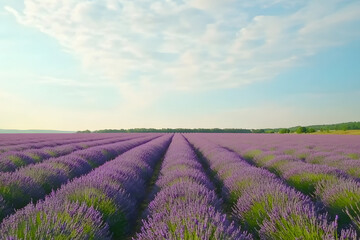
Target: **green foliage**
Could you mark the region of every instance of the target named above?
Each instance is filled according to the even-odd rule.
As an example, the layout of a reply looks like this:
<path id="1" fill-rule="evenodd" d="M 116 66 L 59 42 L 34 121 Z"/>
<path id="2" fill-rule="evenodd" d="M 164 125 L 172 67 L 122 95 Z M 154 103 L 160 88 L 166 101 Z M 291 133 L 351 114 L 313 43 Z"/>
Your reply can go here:
<path id="1" fill-rule="evenodd" d="M 321 240 L 325 239 L 328 234 L 326 230 L 322 228 L 321 224 L 316 224 L 313 219 L 309 219 L 305 214 L 291 214 L 288 219 L 283 217 L 279 219 L 274 220 L 270 219 L 269 221 L 274 221 L 271 223 L 273 231 L 269 231 L 264 234 L 264 239 L 291 239 L 314 240 Z M 332 235 L 336 235 L 335 231 Z"/>
<path id="2" fill-rule="evenodd" d="M 246 211 L 243 217 L 244 222 L 248 228 L 252 230 L 255 234 L 256 233 L 264 219 L 268 217 L 268 213 L 272 210 L 274 203 L 274 197 L 270 195 L 269 195 L 262 200 L 263 201 L 255 202 L 248 211 Z"/>
<path id="3" fill-rule="evenodd" d="M 306 133 L 307 132 L 307 128 L 305 127 L 298 127 L 296 131 L 296 133 L 301 134 L 302 133 Z"/>
<path id="4" fill-rule="evenodd" d="M 315 129 L 310 127 L 311 128 L 307 128 L 307 133 L 312 133 L 317 131 Z"/>
<path id="5" fill-rule="evenodd" d="M 351 153 L 347 154 L 348 157 L 354 159 L 359 159 L 360 157 L 360 155 L 356 153 Z"/>
<path id="6" fill-rule="evenodd" d="M 163 133 L 193 133 L 197 132 L 210 133 L 277 133 L 275 132 L 284 133 L 288 133 L 297 132 L 297 129 L 302 127 L 297 125 L 297 127 L 285 128 L 252 129 L 252 130 L 248 129 L 228 128 L 229 129 L 211 128 L 213 129 L 205 128 L 164 128 L 160 129 L 150 128 L 144 128 L 122 129 L 107 129 L 99 130 L 91 132 L 90 130 L 79 131 L 76 133 L 144 133 L 148 132 L 154 133 L 152 132 Z M 303 133 L 319 131 L 325 131 L 329 132 L 331 130 L 356 130 L 360 129 L 360 122 L 347 122 L 349 123 L 344 123 L 324 125 L 315 125 L 307 126 L 308 131 L 301 132 Z"/>
<path id="7" fill-rule="evenodd" d="M 150 128 L 135 128 L 133 129 L 108 129 L 93 131 L 93 133 L 190 133 L 194 132 L 213 133 L 251 133 L 251 131 L 247 129 L 239 129 L 233 128 L 225 129 L 215 128 L 211 129 L 197 128 L 193 129 L 183 128 L 164 128 L 160 129 Z M 84 131 L 78 131 L 78 133 L 91 133 L 89 132 L 91 131 L 88 130 Z"/>
<path id="8" fill-rule="evenodd" d="M 355 205 L 349 208 L 350 207 L 347 207 L 346 212 L 348 216 L 352 222 L 353 224 L 356 228 L 359 233 L 360 231 L 360 208 L 359 204 L 355 204 Z"/>
<path id="9" fill-rule="evenodd" d="M 339 193 L 334 197 L 333 201 L 329 203 L 329 212 L 335 215 L 335 214 L 339 216 L 339 222 L 341 225 L 344 224 L 349 224 L 352 217 L 355 217 L 357 213 L 358 212 L 354 211 L 355 207 L 360 203 L 360 194 L 355 192 L 347 191 L 346 190 L 340 193 Z M 347 210 L 346 212 L 343 210 Z"/>
<path id="10" fill-rule="evenodd" d="M 29 158 L 30 156 L 35 162 L 39 162 L 43 159 L 37 154 L 31 153 L 33 154 L 29 154 Z"/>
<path id="11" fill-rule="evenodd" d="M 317 183 L 324 180 L 332 180 L 336 179 L 336 177 L 332 175 L 320 173 L 317 174 L 315 173 L 304 172 L 299 174 L 291 176 L 287 181 L 289 184 L 298 190 L 306 194 L 310 195 L 314 193 L 315 189 Z"/>
<path id="12" fill-rule="evenodd" d="M 50 150 L 46 150 L 44 151 L 53 157 L 56 157 L 57 155 L 58 154 L 54 151 Z"/>
<path id="13" fill-rule="evenodd" d="M 110 239 L 106 236 L 100 235 L 98 231 L 105 226 L 103 224 L 95 225 L 88 213 L 78 212 L 78 208 L 71 207 L 70 209 L 50 209 L 45 206 L 42 210 L 36 210 L 32 209 L 32 212 L 28 212 L 20 217 L 19 221 L 15 221 L 12 225 L 6 227 L 6 233 L 7 237 L 3 235 L 2 239 L 52 239 L 57 240 L 80 239 L 86 239 L 90 240 L 99 239 Z"/>
<path id="14" fill-rule="evenodd" d="M 82 202 L 86 203 L 87 206 L 92 206 L 98 210 L 106 217 L 108 217 L 116 212 L 117 209 L 115 204 L 114 204 L 112 200 L 99 190 L 94 188 L 85 188 L 80 191 L 77 192 L 68 196 L 67 199 L 74 202 L 78 201 L 78 202 L 82 203 Z"/>
<path id="15" fill-rule="evenodd" d="M 244 153 L 243 156 L 246 159 L 251 160 L 256 156 L 260 155 L 262 152 L 262 150 L 258 149 L 253 149 L 255 150 L 251 150 Z"/>
<path id="16" fill-rule="evenodd" d="M 254 129 L 250 132 L 255 133 L 265 133 L 265 130 L 263 129 Z"/>
<path id="17" fill-rule="evenodd" d="M 312 133 L 317 131 L 313 128 L 311 127 L 299 127 L 296 129 L 296 133 L 300 134 L 303 133 Z"/>
<path id="18" fill-rule="evenodd" d="M 360 128 L 360 122 L 348 122 L 346 123 L 331 124 L 325 125 L 314 125 L 308 126 L 308 128 L 312 128 L 316 130 L 323 131 L 327 131 L 327 132 L 331 130 L 359 130 Z"/>
<path id="19" fill-rule="evenodd" d="M 347 169 L 346 172 L 348 174 L 351 176 L 355 177 L 356 178 L 360 178 L 360 168 L 356 167 L 354 167 Z"/>
<path id="20" fill-rule="evenodd" d="M 250 179 L 244 179 L 240 181 L 238 181 L 236 182 L 236 186 L 231 191 L 229 195 L 228 203 L 230 207 L 231 207 L 236 204 L 237 201 L 241 196 L 246 188 L 254 187 L 260 183 L 254 181 Z"/>
<path id="21" fill-rule="evenodd" d="M 267 167 L 269 170 L 279 176 L 281 175 L 282 171 L 281 172 L 281 167 L 282 167 L 290 162 L 289 160 L 283 159 L 284 160 L 277 161 L 274 163 L 273 163 Z"/>
<path id="22" fill-rule="evenodd" d="M 17 156 L 9 156 L 8 159 L 12 162 L 18 167 L 21 167 L 26 165 L 26 162 L 19 157 Z"/>
<path id="23" fill-rule="evenodd" d="M 271 154 L 266 155 L 262 156 L 256 161 L 258 165 L 263 166 L 268 162 L 274 159 L 275 157 L 275 155 Z"/>
<path id="24" fill-rule="evenodd" d="M 44 222 L 49 220 L 46 218 L 48 218 L 47 213 L 43 212 L 38 212 L 35 217 L 35 221 L 23 221 L 23 223 L 19 224 L 15 230 L 17 234 L 15 235 L 21 239 L 25 239 L 27 235 L 28 236 L 31 236 L 32 240 L 36 238 L 38 234 L 37 232 L 40 227 L 47 223 Z M 59 233 L 55 235 L 55 239 L 59 239 L 76 238 L 78 234 L 76 229 L 74 229 L 70 232 L 69 232 L 65 235 L 66 234 Z M 58 221 L 67 223 L 73 221 L 71 216 L 67 213 L 66 212 L 62 213 L 60 211 L 57 215 Z M 88 225 L 84 224 L 85 228 L 82 230 L 87 233 L 91 233 L 90 229 L 86 228 L 87 226 Z"/>
<path id="25" fill-rule="evenodd" d="M 115 202 L 99 189 L 89 187 L 80 190 L 75 193 L 68 196 L 67 199 L 71 201 L 76 202 L 85 203 L 88 207 L 92 206 L 100 212 L 101 212 L 104 217 L 108 222 L 110 227 L 110 230 L 114 233 L 116 237 L 122 237 L 125 233 L 127 225 L 127 221 L 124 214 L 115 203 Z"/>
<path id="26" fill-rule="evenodd" d="M 86 130 L 82 131 L 77 131 L 77 133 L 91 133 L 91 131 L 89 130 Z"/>
<path id="27" fill-rule="evenodd" d="M 288 149 L 284 150 L 284 153 L 290 155 L 291 155 L 295 154 L 296 150 L 294 149 Z"/>
<path id="28" fill-rule="evenodd" d="M 281 134 L 290 133 L 290 129 L 282 128 L 284 129 L 280 129 L 279 132 Z"/>

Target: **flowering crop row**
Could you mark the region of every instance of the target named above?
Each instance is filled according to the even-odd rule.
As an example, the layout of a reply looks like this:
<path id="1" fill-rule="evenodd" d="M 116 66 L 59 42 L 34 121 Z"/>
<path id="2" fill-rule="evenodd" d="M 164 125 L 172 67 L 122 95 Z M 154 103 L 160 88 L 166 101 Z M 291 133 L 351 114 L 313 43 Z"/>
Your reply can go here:
<path id="1" fill-rule="evenodd" d="M 19 151 L 29 149 L 37 149 L 47 147 L 55 147 L 60 145 L 76 143 L 86 141 L 106 139 L 110 139 L 110 138 L 103 135 L 93 135 L 95 136 L 89 135 L 83 136 L 75 135 L 71 136 L 67 135 L 67 138 L 53 139 L 56 137 L 54 136 L 45 139 L 38 135 L 33 134 L 34 137 L 30 140 L 24 140 L 20 142 L 14 142 L 12 143 L 8 141 L 3 141 L 0 146 L 0 153 L 11 151 Z"/>
<path id="2" fill-rule="evenodd" d="M 169 144 L 172 135 L 166 135 L 134 148 L 82 177 L 75 179 L 35 205 L 30 204 L 4 220 L 1 225 L 0 234 L 5 239 L 41 239 L 45 236 L 51 239 L 108 239 L 112 236 L 119 239 L 125 236 L 137 216 L 136 211 L 145 194 L 146 183 L 152 175 L 155 164 L 159 161 Z"/>
<path id="3" fill-rule="evenodd" d="M 107 161 L 132 148 L 149 141 L 155 137 L 148 136 L 148 137 L 94 147 L 76 152 L 62 157 L 50 159 L 44 162 L 22 168 L 17 171 L 10 173 L 0 173 L 0 220 L 14 210 L 12 209 L 18 209 L 33 201 L 43 198 L 46 194 L 59 187 L 72 178 L 80 176 L 89 172 L 93 169 L 103 164 Z"/>
<path id="4" fill-rule="evenodd" d="M 356 239 L 356 232 L 353 230 L 343 230 L 340 237 L 338 237 L 337 221 L 330 222 L 325 214 L 321 214 L 310 198 L 295 190 L 289 187 L 274 174 L 264 169 L 258 168 L 249 164 L 237 154 L 206 139 L 203 135 L 198 134 L 189 134 L 185 136 L 194 144 L 209 162 L 211 168 L 223 183 L 223 196 L 228 202 L 233 211 L 234 216 L 250 231 L 257 237 L 265 239 Z"/>
<path id="5" fill-rule="evenodd" d="M 328 211 L 333 217 L 337 217 L 341 227 L 351 224 L 357 228 L 360 233 L 360 209 L 360 184 L 358 179 L 354 179 L 343 171 L 335 167 L 331 166 L 310 163 L 299 157 L 301 151 L 304 159 L 309 154 L 304 154 L 309 150 L 300 148 L 307 145 L 303 144 L 292 148 L 296 149 L 299 155 L 291 154 L 285 154 L 283 150 L 291 148 L 284 146 L 280 149 L 270 150 L 262 145 L 253 144 L 249 150 L 248 144 L 244 144 L 236 138 L 228 138 L 227 140 L 221 139 L 221 144 L 234 150 L 257 165 L 265 168 L 273 172 L 282 178 L 290 185 L 325 205 Z M 327 146 L 327 150 L 335 151 L 334 145 L 330 145 L 333 147 Z M 351 153 L 355 151 L 353 148 L 349 147 Z M 340 148 L 338 152 L 345 152 Z M 359 171 L 358 166 L 353 169 Z M 355 162 L 360 160 L 351 160 Z M 350 166 L 344 166 L 345 169 Z M 313 148 L 317 147 L 315 144 Z"/>
<path id="6" fill-rule="evenodd" d="M 174 240 L 211 239 L 258 239 L 351 240 L 358 239 L 360 231 L 360 184 L 359 180 L 360 139 L 353 136 L 317 136 L 248 134 L 118 134 L 70 135 L 24 135 L 22 140 L 19 136 L 9 135 L 9 140 L 0 134 L 0 144 L 4 149 L 19 148 L 18 152 L 0 153 L 0 160 L 12 155 L 14 163 L 25 162 L 21 167 L 12 172 L 0 172 L 0 217 L 3 221 L 0 226 L 0 239 L 8 240 L 21 239 L 123 239 L 144 240 L 170 239 Z M 26 160 L 30 156 L 34 162 Z M 51 154 L 57 154 L 55 159 Z"/>
<path id="7" fill-rule="evenodd" d="M 0 137 L 0 149 L 4 146 L 6 147 L 19 145 L 26 144 L 41 144 L 41 145 L 46 143 L 49 144 L 55 144 L 58 142 L 74 141 L 84 139 L 90 139 L 95 138 L 97 139 L 101 137 L 106 139 L 106 135 L 88 136 L 83 135 L 65 134 L 1 134 Z"/>
<path id="8" fill-rule="evenodd" d="M 29 149 L 17 151 L 12 151 L 6 152 L 0 155 L 0 172 L 12 172 L 19 168 L 23 167 L 27 165 L 41 162 L 52 157 L 58 157 L 66 155 L 72 153 L 76 151 L 85 149 L 91 147 L 97 146 L 114 143 L 118 142 L 132 139 L 134 137 L 127 136 L 129 137 L 108 138 L 110 139 L 97 140 L 85 141 L 52 147 L 48 147 L 37 149 Z"/>
<path id="9" fill-rule="evenodd" d="M 169 239 L 252 239 L 249 235 L 243 232 L 231 222 L 226 217 L 221 211 L 222 202 L 215 193 L 213 185 L 205 173 L 203 168 L 192 149 L 182 135 L 176 134 L 165 156 L 160 173 L 160 176 L 155 185 L 155 197 L 150 203 L 146 211 L 147 218 L 143 221 L 143 225 L 141 230 L 134 239 L 141 240 Z"/>

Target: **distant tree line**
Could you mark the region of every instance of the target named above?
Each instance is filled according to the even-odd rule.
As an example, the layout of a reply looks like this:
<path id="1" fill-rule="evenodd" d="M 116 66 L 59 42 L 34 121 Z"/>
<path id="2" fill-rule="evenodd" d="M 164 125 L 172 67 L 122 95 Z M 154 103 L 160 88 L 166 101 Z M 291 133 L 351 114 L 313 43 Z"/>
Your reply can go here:
<path id="1" fill-rule="evenodd" d="M 211 128 L 213 129 L 201 128 L 192 129 L 184 128 L 164 128 L 160 129 L 150 128 L 135 128 L 131 129 L 108 129 L 92 131 L 88 130 L 82 131 L 78 131 L 78 133 L 193 133 L 197 132 L 202 133 L 251 133 L 251 130 L 245 129 L 229 129 Z"/>
<path id="2" fill-rule="evenodd" d="M 160 129 L 152 128 L 143 128 L 121 129 L 108 129 L 93 131 L 87 130 L 83 131 L 79 131 L 76 133 L 197 133 L 195 132 L 202 133 L 279 133 L 283 134 L 290 133 L 310 133 L 318 131 L 325 131 L 329 132 L 331 130 L 360 130 L 360 122 L 348 122 L 346 123 L 333 124 L 323 125 L 314 125 L 303 127 L 305 126 L 299 126 L 288 128 L 261 129 L 247 129 L 229 128 L 225 129 L 215 128 L 197 128 L 193 129 L 187 128 L 164 128 Z"/>
<path id="3" fill-rule="evenodd" d="M 314 125 L 303 127 L 305 126 L 299 126 L 288 128 L 265 129 L 260 129 L 252 130 L 253 133 L 278 133 L 282 134 L 291 133 L 296 133 L 300 134 L 305 133 L 312 133 L 317 131 L 324 132 L 328 132 L 332 130 L 345 130 L 343 131 L 350 130 L 359 130 L 360 128 L 360 122 L 348 122 L 346 123 L 333 124 L 321 125 Z"/>
<path id="4" fill-rule="evenodd" d="M 360 122 L 349 122 L 345 123 L 334 124 L 324 125 L 316 125 L 308 126 L 315 129 L 316 130 L 322 131 L 331 130 L 359 130 L 360 128 Z"/>

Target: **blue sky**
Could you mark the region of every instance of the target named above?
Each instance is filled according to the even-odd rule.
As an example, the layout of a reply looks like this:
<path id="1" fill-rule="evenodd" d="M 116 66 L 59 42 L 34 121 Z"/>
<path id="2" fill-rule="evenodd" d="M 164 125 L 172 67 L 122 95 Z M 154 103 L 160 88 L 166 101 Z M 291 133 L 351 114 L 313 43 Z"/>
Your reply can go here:
<path id="1" fill-rule="evenodd" d="M 280 0 L 142 0 L 125 1 L 121 0 L 36 0 L 12 1 L 0 0 L 0 128 L 77 130 L 88 129 L 148 127 L 182 127 L 259 128 L 331 123 L 360 120 L 360 2 L 347 0 L 286 1 Z"/>

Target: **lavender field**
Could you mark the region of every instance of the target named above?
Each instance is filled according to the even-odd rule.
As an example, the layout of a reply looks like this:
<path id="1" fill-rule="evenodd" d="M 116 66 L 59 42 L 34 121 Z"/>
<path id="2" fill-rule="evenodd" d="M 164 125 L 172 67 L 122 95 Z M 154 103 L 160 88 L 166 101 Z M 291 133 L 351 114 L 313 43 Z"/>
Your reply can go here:
<path id="1" fill-rule="evenodd" d="M 0 134 L 0 239 L 149 239 L 307 239 L 359 239 L 360 227 L 360 136 L 277 134 L 259 134 L 175 133 L 121 133 L 113 134 Z"/>

